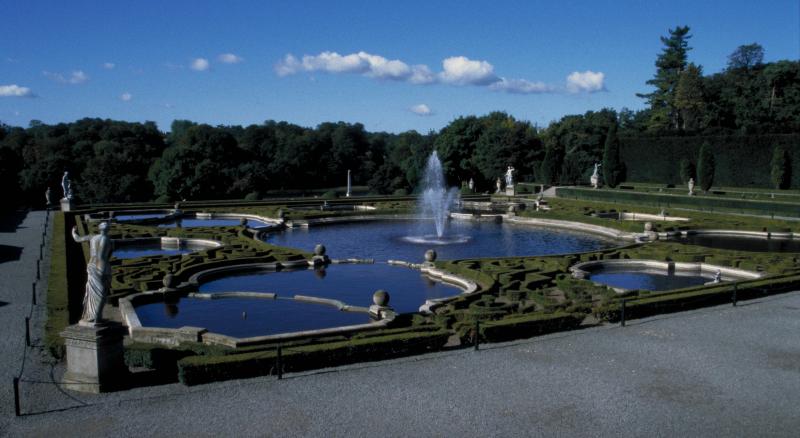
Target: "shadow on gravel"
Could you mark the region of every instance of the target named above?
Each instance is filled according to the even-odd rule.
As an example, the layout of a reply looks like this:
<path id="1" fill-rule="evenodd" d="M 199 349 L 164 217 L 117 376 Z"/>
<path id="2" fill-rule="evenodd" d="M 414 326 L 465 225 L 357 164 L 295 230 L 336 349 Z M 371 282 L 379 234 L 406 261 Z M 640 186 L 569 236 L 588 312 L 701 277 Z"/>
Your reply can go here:
<path id="1" fill-rule="evenodd" d="M 9 303 L 2 301 L 0 301 L 0 307 L 2 307 L 9 304 Z"/>
<path id="2" fill-rule="evenodd" d="M 0 215 L 0 232 L 15 232 L 19 227 L 19 226 L 27 215 L 27 211 L 15 211 Z"/>
<path id="3" fill-rule="evenodd" d="M 0 263 L 4 263 L 10 261 L 14 261 L 19 260 L 22 252 L 23 248 L 21 247 L 6 245 L 0 245 Z"/>

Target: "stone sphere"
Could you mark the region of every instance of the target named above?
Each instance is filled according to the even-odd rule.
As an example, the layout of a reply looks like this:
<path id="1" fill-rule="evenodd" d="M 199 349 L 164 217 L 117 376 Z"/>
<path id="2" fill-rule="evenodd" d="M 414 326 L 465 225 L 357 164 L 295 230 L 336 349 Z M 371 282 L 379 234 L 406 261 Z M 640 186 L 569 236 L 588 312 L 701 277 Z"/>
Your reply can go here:
<path id="1" fill-rule="evenodd" d="M 433 262 L 437 259 L 437 254 L 435 250 L 431 249 L 430 249 L 426 251 L 424 255 L 425 261 L 429 262 Z"/>
<path id="2" fill-rule="evenodd" d="M 390 298 L 389 294 L 385 290 L 379 289 L 373 295 L 373 302 L 375 305 L 384 307 L 388 305 Z"/>
<path id="3" fill-rule="evenodd" d="M 648 232 L 652 231 L 653 227 L 653 224 L 650 222 L 645 222 L 644 226 L 644 230 L 647 232 Z"/>
<path id="4" fill-rule="evenodd" d="M 248 221 L 247 218 L 243 218 L 245 217 L 241 218 L 240 219 L 240 225 L 242 226 L 246 226 Z"/>
<path id="5" fill-rule="evenodd" d="M 175 278 L 174 278 L 173 274 L 169 273 L 164 276 L 162 281 L 163 285 L 167 288 L 172 288 L 175 286 L 176 282 Z"/>
<path id="6" fill-rule="evenodd" d="M 326 252 L 326 247 L 322 244 L 317 244 L 314 249 L 314 254 L 318 256 L 324 256 Z"/>

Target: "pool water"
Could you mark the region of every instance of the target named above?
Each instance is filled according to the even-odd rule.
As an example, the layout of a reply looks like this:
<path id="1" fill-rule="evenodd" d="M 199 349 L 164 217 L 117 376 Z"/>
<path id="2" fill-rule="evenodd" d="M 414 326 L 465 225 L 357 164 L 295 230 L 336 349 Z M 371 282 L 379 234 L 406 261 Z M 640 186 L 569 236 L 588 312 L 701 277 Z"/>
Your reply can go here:
<path id="1" fill-rule="evenodd" d="M 207 219 L 185 218 L 183 219 L 175 220 L 159 224 L 158 227 L 163 228 L 176 228 L 179 221 L 182 228 L 200 227 L 223 227 L 240 226 L 240 219 Z M 261 221 L 250 219 L 247 220 L 248 227 L 255 228 L 264 227 L 268 225 Z"/>
<path id="2" fill-rule="evenodd" d="M 116 246 L 112 253 L 112 256 L 119 259 L 126 259 L 150 256 L 168 256 L 186 254 L 207 249 L 209 247 L 187 244 L 183 244 L 179 247 L 171 246 L 162 246 L 161 243 L 154 242 L 152 243 L 141 243 Z"/>
<path id="3" fill-rule="evenodd" d="M 449 224 L 445 237 L 437 240 L 433 235 L 433 226 L 431 221 L 376 221 L 295 228 L 267 235 L 265 239 L 269 243 L 310 251 L 319 243 L 325 244 L 331 258 L 371 258 L 381 261 L 392 259 L 413 262 L 421 262 L 425 251 L 432 248 L 436 250 L 440 259 L 456 259 L 489 257 L 547 255 L 589 251 L 618 246 L 621 242 L 586 233 L 539 227 L 490 222 L 463 221 L 453 220 Z"/>
<path id="4" fill-rule="evenodd" d="M 177 328 L 188 326 L 205 328 L 214 333 L 237 337 L 250 337 L 367 323 L 372 320 L 367 314 L 361 313 L 343 312 L 332 306 L 310 303 L 305 303 L 287 299 L 274 299 L 231 298 L 212 300 L 189 298 L 182 298 L 177 304 L 158 303 L 146 304 L 136 308 L 136 312 L 142 325 L 169 328 Z"/>
<path id="5" fill-rule="evenodd" d="M 154 213 L 150 214 L 137 214 L 119 215 L 115 215 L 114 218 L 118 221 L 133 221 L 149 219 L 155 219 L 164 218 L 166 215 L 163 213 Z"/>
<path id="6" fill-rule="evenodd" d="M 618 268 L 610 269 L 606 268 L 592 273 L 589 278 L 591 281 L 607 285 L 608 286 L 630 290 L 638 289 L 638 290 L 661 291 L 671 290 L 702 285 L 713 280 L 713 277 L 704 277 L 700 275 L 677 275 L 673 272 L 667 273 L 668 272 L 659 273 L 631 268 Z"/>

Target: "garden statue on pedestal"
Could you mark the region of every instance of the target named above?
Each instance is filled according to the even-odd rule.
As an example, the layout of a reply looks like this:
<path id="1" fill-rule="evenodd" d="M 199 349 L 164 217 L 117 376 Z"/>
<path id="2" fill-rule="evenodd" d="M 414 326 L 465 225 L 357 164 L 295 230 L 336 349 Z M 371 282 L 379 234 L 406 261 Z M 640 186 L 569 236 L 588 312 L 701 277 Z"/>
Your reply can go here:
<path id="1" fill-rule="evenodd" d="M 83 311 L 80 322 L 82 324 L 98 324 L 102 319 L 102 310 L 111 285 L 111 270 L 110 259 L 114 244 L 108 236 L 108 222 L 101 222 L 99 226 L 100 234 L 85 236 L 79 236 L 74 226 L 72 230 L 73 239 L 77 242 L 90 241 L 90 259 L 87 264 L 87 280 L 83 304 Z"/>
<path id="2" fill-rule="evenodd" d="M 688 193 L 690 196 L 695 194 L 693 190 L 695 186 L 695 182 L 693 178 L 690 178 L 688 182 L 689 193 Z"/>
<path id="3" fill-rule="evenodd" d="M 46 201 L 48 208 L 51 204 L 52 206 L 51 197 L 51 188 L 49 187 L 47 187 L 47 189 L 45 193 Z"/>
<path id="4" fill-rule="evenodd" d="M 475 183 L 474 185 L 474 181 L 471 177 L 468 183 L 469 192 L 474 193 Z"/>
<path id="5" fill-rule="evenodd" d="M 501 178 L 498 177 L 496 181 L 496 192 L 494 193 L 501 193 L 502 187 L 502 182 Z"/>
<path id="6" fill-rule="evenodd" d="M 507 171 L 505 174 L 506 188 L 506 195 L 511 196 L 515 196 L 515 191 L 513 177 L 515 170 L 513 166 L 508 166 Z"/>
<path id="7" fill-rule="evenodd" d="M 71 199 L 72 190 L 71 185 L 71 180 L 70 182 L 68 171 L 65 171 L 61 182 L 63 194 L 63 199 Z"/>
<path id="8" fill-rule="evenodd" d="M 593 188 L 596 189 L 599 187 L 599 167 L 602 165 L 599 163 L 595 163 L 594 165 L 594 169 L 593 173 L 590 178 L 590 182 Z"/>

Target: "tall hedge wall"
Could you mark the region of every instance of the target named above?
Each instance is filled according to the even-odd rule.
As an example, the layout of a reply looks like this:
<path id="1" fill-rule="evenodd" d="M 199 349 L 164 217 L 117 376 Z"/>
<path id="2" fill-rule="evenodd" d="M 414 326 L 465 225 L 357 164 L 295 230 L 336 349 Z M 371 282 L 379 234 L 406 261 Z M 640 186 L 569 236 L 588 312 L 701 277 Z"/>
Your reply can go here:
<path id="1" fill-rule="evenodd" d="M 791 155 L 793 171 L 792 175 L 791 188 L 800 188 L 800 134 L 773 134 L 769 135 L 735 136 L 651 137 L 620 137 L 621 157 L 627 169 L 627 177 L 629 181 L 658 183 L 663 184 L 681 184 L 680 173 L 680 161 L 686 157 L 696 164 L 700 147 L 706 141 L 710 144 L 715 155 L 716 163 L 714 186 L 771 187 L 770 175 L 773 150 L 776 146 L 785 146 Z"/>

